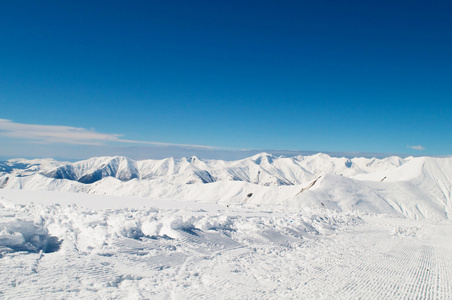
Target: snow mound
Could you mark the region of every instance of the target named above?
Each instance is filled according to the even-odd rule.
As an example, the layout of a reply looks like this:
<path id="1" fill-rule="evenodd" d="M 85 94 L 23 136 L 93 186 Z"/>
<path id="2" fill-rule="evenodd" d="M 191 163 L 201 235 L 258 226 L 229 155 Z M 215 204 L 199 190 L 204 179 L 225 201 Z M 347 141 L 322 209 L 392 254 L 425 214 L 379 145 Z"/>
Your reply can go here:
<path id="1" fill-rule="evenodd" d="M 9 249 L 17 251 L 31 251 L 36 252 L 42 249 L 46 249 L 48 234 L 47 230 L 40 226 L 38 226 L 31 221 L 16 219 L 8 222 L 4 222 L 0 223 L 0 246 L 4 248 Z"/>
<path id="2" fill-rule="evenodd" d="M 48 230 L 41 224 L 39 224 L 30 219 L 18 218 L 15 213 L 11 214 L 11 209 L 7 209 L 4 205 L 0 203 L 0 208 L 2 212 L 0 216 L 0 252 L 9 252 L 20 251 L 37 252 L 42 251 L 45 253 L 53 252 L 58 250 L 60 242 L 54 237 L 50 236 Z"/>

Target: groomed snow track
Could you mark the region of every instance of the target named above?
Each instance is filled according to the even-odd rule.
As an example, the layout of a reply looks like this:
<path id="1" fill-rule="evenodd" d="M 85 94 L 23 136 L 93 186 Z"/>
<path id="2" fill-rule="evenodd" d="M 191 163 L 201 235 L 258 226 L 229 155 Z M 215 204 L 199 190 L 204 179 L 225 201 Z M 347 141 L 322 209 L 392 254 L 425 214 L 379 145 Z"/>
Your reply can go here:
<path id="1" fill-rule="evenodd" d="M 448 225 L 429 225 L 417 232 L 422 236 L 393 236 L 383 227 L 376 231 L 375 224 L 368 224 L 365 230 L 355 230 L 343 235 L 341 239 L 331 238 L 327 245 L 335 251 L 326 251 L 319 254 L 312 266 L 312 272 L 307 272 L 306 277 L 312 276 L 310 280 L 306 282 L 304 295 L 308 298 L 336 299 L 450 299 L 452 295 L 452 237 L 452 227 Z"/>

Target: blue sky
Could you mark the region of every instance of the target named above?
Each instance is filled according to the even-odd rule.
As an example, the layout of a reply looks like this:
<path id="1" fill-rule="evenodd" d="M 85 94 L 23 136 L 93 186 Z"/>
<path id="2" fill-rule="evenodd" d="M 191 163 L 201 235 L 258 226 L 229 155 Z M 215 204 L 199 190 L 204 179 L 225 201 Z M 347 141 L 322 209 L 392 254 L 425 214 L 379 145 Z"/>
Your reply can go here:
<path id="1" fill-rule="evenodd" d="M 2 1 L 0 10 L 0 120 L 0 157 L 49 157 L 80 158 L 96 155 L 118 154 L 143 157 L 171 154 L 175 148 L 178 156 L 215 151 L 235 151 L 239 149 L 344 152 L 400 153 L 418 155 L 452 155 L 451 106 L 452 84 L 452 1 L 120 1 Z"/>

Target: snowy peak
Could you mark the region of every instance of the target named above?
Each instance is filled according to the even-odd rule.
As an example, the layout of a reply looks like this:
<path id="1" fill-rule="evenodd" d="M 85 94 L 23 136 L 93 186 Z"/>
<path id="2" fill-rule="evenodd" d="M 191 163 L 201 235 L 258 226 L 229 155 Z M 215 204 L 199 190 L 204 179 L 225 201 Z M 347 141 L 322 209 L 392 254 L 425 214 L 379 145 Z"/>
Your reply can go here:
<path id="1" fill-rule="evenodd" d="M 258 165 L 265 165 L 272 164 L 273 162 L 273 155 L 264 152 L 255 155 L 250 158 L 253 161 Z"/>
<path id="2" fill-rule="evenodd" d="M 78 179 L 76 174 L 72 165 L 64 165 L 56 168 L 48 172 L 43 173 L 43 175 L 50 178 L 59 179 L 77 180 Z"/>
<path id="3" fill-rule="evenodd" d="M 49 171 L 42 172 L 42 175 L 50 178 L 59 179 L 64 179 L 76 181 L 87 184 L 96 182 L 106 177 L 114 177 L 122 181 L 127 181 L 135 178 L 139 178 L 139 174 L 136 162 L 125 157 L 103 157 L 99 158 L 94 158 L 87 160 L 74 163 L 70 163 L 59 166 Z"/>

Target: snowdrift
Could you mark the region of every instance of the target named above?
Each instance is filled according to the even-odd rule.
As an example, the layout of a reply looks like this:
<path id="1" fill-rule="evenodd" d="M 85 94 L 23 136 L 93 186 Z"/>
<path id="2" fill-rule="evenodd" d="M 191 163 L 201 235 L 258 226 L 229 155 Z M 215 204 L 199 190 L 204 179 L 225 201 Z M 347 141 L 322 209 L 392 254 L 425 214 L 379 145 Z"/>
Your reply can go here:
<path id="1" fill-rule="evenodd" d="M 403 159 L 399 157 L 390 157 L 382 159 L 354 158 L 337 158 L 322 154 L 310 156 L 276 157 L 266 153 L 262 153 L 239 161 L 203 160 L 196 157 L 135 161 L 125 157 L 99 157 L 73 163 L 59 162 L 50 159 L 40 160 L 26 160 L 16 159 L 0 163 L 0 189 L 20 189 L 146 197 L 179 200 L 189 200 L 227 204 L 281 205 L 286 207 L 309 208 L 324 208 L 345 212 L 357 210 L 372 213 L 380 213 L 419 219 L 428 219 L 439 220 L 448 219 L 452 204 L 452 158 L 410 157 Z"/>
<path id="2" fill-rule="evenodd" d="M 13 211 L 16 206 L 3 200 L 0 203 L 0 258 L 4 252 L 5 253 L 17 251 L 38 252 L 50 253 L 58 250 L 61 243 L 56 237 L 50 235 L 42 220 L 38 222 L 28 215 L 24 216 L 19 212 L 17 210 Z"/>

